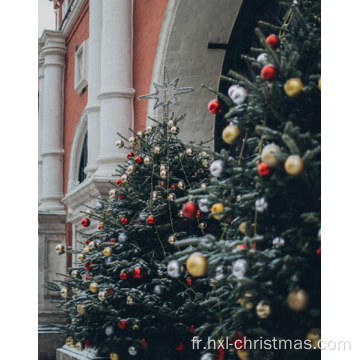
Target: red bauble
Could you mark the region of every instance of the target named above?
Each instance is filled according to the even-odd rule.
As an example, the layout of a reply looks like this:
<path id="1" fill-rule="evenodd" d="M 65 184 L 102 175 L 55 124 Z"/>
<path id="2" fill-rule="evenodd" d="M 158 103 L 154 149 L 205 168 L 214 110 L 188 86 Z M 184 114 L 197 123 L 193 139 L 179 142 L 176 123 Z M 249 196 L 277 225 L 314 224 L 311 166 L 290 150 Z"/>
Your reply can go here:
<path id="1" fill-rule="evenodd" d="M 133 274 L 132 274 L 134 279 L 140 279 L 144 278 L 144 276 L 145 274 L 143 269 L 137 267 L 133 270 Z"/>
<path id="2" fill-rule="evenodd" d="M 123 280 L 127 280 L 128 278 L 128 273 L 124 270 L 123 269 L 120 273 L 120 279 Z"/>
<path id="3" fill-rule="evenodd" d="M 93 267 L 94 264 L 91 260 L 89 264 L 89 269 L 91 270 Z"/>
<path id="4" fill-rule="evenodd" d="M 215 360 L 224 360 L 226 355 L 225 350 L 221 348 L 219 348 L 218 350 L 217 359 Z"/>
<path id="5" fill-rule="evenodd" d="M 85 277 L 85 280 L 87 280 L 91 279 L 91 275 L 89 274 L 88 273 Z"/>
<path id="6" fill-rule="evenodd" d="M 134 153 L 133 152 L 129 152 L 127 155 L 127 158 L 130 160 L 133 156 L 134 158 Z"/>
<path id="7" fill-rule="evenodd" d="M 272 81 L 277 79 L 277 69 L 272 65 L 266 65 L 262 68 L 261 73 L 261 77 L 266 81 Z"/>
<path id="8" fill-rule="evenodd" d="M 107 294 L 111 294 L 115 291 L 113 289 L 109 289 L 107 290 L 106 291 Z"/>
<path id="9" fill-rule="evenodd" d="M 98 226 L 98 230 L 102 230 L 104 226 L 101 222 Z"/>
<path id="10" fill-rule="evenodd" d="M 203 216 L 204 215 L 202 211 L 201 210 L 197 210 L 196 215 L 197 218 L 201 219 Z"/>
<path id="11" fill-rule="evenodd" d="M 318 254 L 321 259 L 321 246 L 317 251 L 316 253 Z"/>
<path id="12" fill-rule="evenodd" d="M 87 245 L 92 241 L 90 239 L 86 239 L 85 242 L 86 246 Z"/>
<path id="13" fill-rule="evenodd" d="M 114 244 L 115 242 L 116 244 L 116 240 L 117 239 L 113 238 L 109 240 L 109 242 Z"/>
<path id="14" fill-rule="evenodd" d="M 142 338 L 141 341 L 143 344 L 146 349 L 148 347 L 148 343 L 146 342 L 145 338 Z"/>
<path id="15" fill-rule="evenodd" d="M 196 215 L 197 211 L 197 205 L 193 202 L 190 201 L 185 204 L 184 205 L 182 209 L 183 215 L 187 218 L 193 219 Z"/>
<path id="16" fill-rule="evenodd" d="M 119 186 L 122 184 L 122 180 L 120 179 L 119 179 L 116 181 L 116 185 Z"/>
<path id="17" fill-rule="evenodd" d="M 172 184 L 171 187 L 172 190 L 176 190 L 177 189 L 177 185 L 176 184 Z"/>
<path id="18" fill-rule="evenodd" d="M 277 35 L 273 34 L 271 35 L 270 35 L 266 38 L 266 42 L 272 49 L 276 49 L 278 48 L 280 44 L 280 40 Z"/>
<path id="19" fill-rule="evenodd" d="M 125 198 L 125 195 L 119 195 L 119 199 L 121 200 Z"/>
<path id="20" fill-rule="evenodd" d="M 90 267 L 88 262 L 86 262 L 84 263 L 84 267 L 88 272 L 90 269 Z"/>
<path id="21" fill-rule="evenodd" d="M 268 176 L 271 172 L 271 168 L 264 162 L 263 162 L 259 164 L 258 168 L 258 172 L 259 176 L 264 177 L 264 176 Z"/>
<path id="22" fill-rule="evenodd" d="M 221 112 L 222 110 L 222 108 L 220 102 L 216 99 L 212 99 L 208 104 L 208 110 L 213 114 L 217 114 Z"/>
<path id="23" fill-rule="evenodd" d="M 189 330 L 190 332 L 194 332 L 195 330 L 195 325 L 190 325 Z"/>
<path id="24" fill-rule="evenodd" d="M 239 331 L 235 333 L 235 334 L 231 339 L 231 343 L 234 344 L 235 348 L 238 350 L 243 349 L 245 345 L 246 340 L 246 336 L 245 336 L 240 332 Z"/>
<path id="25" fill-rule="evenodd" d="M 161 181 L 160 184 L 162 187 L 167 188 L 167 186 L 165 182 L 163 181 Z"/>
<path id="26" fill-rule="evenodd" d="M 87 218 L 83 218 L 81 221 L 81 225 L 84 227 L 88 227 L 90 224 L 90 220 Z"/>
<path id="27" fill-rule="evenodd" d="M 238 248 L 241 250 L 243 250 L 247 248 L 246 244 L 241 244 L 237 246 L 239 247 Z"/>
<path id="28" fill-rule="evenodd" d="M 186 279 L 186 283 L 190 288 L 193 284 L 193 279 L 189 277 L 187 278 Z"/>
<path id="29" fill-rule="evenodd" d="M 90 347 L 90 343 L 87 339 L 84 343 L 84 347 L 86 348 Z"/>
<path id="30" fill-rule="evenodd" d="M 181 341 L 179 344 L 175 349 L 177 351 L 184 351 L 185 348 L 183 344 L 182 343 Z"/>
<path id="31" fill-rule="evenodd" d="M 123 319 L 124 320 L 120 320 L 118 324 L 119 329 L 123 330 L 126 329 L 127 321 Z"/>
<path id="32" fill-rule="evenodd" d="M 137 164 L 142 164 L 144 160 L 143 159 L 141 156 L 139 156 L 135 158 L 136 165 Z"/>
<path id="33" fill-rule="evenodd" d="M 155 225 L 157 221 L 157 220 L 154 215 L 150 215 L 147 219 L 147 223 L 150 225 Z"/>
<path id="34" fill-rule="evenodd" d="M 130 221 L 129 218 L 125 217 L 124 217 L 122 218 L 121 219 L 121 224 L 123 225 L 127 225 L 129 222 Z"/>

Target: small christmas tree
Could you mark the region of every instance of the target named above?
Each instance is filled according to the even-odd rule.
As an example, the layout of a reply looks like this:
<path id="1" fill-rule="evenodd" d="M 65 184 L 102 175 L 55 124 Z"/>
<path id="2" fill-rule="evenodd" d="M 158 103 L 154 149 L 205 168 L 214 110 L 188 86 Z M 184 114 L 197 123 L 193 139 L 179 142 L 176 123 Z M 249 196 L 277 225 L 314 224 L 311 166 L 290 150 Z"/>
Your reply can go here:
<path id="1" fill-rule="evenodd" d="M 283 3 L 288 9 L 282 28 L 262 21 L 256 32 L 260 45 L 252 50 L 252 56 L 244 56 L 260 73 L 253 83 L 239 73 L 232 72 L 223 79 L 232 83 L 226 96 L 219 93 L 219 100 L 210 101 L 209 110 L 215 114 L 221 109 L 228 124 L 221 135 L 230 148 L 214 154 L 215 160 L 209 168 L 213 178 L 206 190 L 207 196 L 191 191 L 196 200 L 208 202 L 212 216 L 222 224 L 223 232 L 220 238 L 211 236 L 180 241 L 177 246 L 193 244 L 207 259 L 209 266 L 208 273 L 213 282 L 213 290 L 208 293 L 200 308 L 208 308 L 209 316 L 196 334 L 220 340 L 227 336 L 234 343 L 237 339 L 237 349 L 228 358 L 261 360 L 268 359 L 287 360 L 319 359 L 320 319 L 320 270 L 321 153 L 320 140 L 321 116 L 321 80 L 320 75 L 321 51 L 320 0 L 304 0 Z M 204 350 L 203 359 L 216 359 L 220 355 L 215 351 Z M 256 349 L 247 343 L 246 349 L 241 347 L 245 339 L 258 342 Z M 186 252 L 176 254 L 177 258 L 185 260 Z M 284 348 L 284 340 L 289 340 L 293 343 Z M 264 31 L 271 33 L 265 37 Z"/>
<path id="2" fill-rule="evenodd" d="M 81 223 L 86 229 L 92 220 L 98 222 L 98 230 L 91 234 L 83 232 L 83 248 L 77 256 L 79 262 L 71 269 L 59 288 L 54 282 L 49 284 L 49 288 L 61 292 L 63 299 L 58 306 L 69 312 L 69 323 L 63 329 L 68 345 L 75 345 L 79 349 L 89 346 L 100 350 L 101 354 L 110 355 L 111 360 L 128 358 L 145 359 L 198 359 L 199 354 L 190 347 L 194 329 L 203 323 L 202 314 L 198 311 L 200 302 L 204 300 L 203 296 L 209 289 L 207 280 L 195 279 L 191 274 L 198 276 L 206 273 L 206 259 L 195 259 L 190 273 L 185 271 L 177 261 L 168 262 L 168 257 L 177 250 L 177 241 L 183 238 L 204 235 L 207 228 L 215 231 L 214 220 L 207 221 L 207 217 L 192 201 L 183 206 L 175 199 L 188 197 L 188 190 L 199 187 L 208 181 L 208 152 L 199 153 L 184 145 L 177 136 L 180 130 L 177 123 L 186 116 L 176 119 L 173 114 L 169 117 L 169 105 L 178 103 L 177 95 L 194 90 L 190 88 L 177 88 L 178 79 L 170 82 L 165 68 L 163 84 L 155 84 L 156 92 L 140 98 L 145 99 L 157 99 L 156 107 L 163 106 L 163 121 L 147 127 L 146 131 L 137 133 L 129 139 L 119 139 L 115 146 L 123 148 L 127 140 L 129 144 L 128 162 L 117 169 L 118 177 L 109 193 L 109 199 L 100 199 L 95 209 L 91 209 Z"/>

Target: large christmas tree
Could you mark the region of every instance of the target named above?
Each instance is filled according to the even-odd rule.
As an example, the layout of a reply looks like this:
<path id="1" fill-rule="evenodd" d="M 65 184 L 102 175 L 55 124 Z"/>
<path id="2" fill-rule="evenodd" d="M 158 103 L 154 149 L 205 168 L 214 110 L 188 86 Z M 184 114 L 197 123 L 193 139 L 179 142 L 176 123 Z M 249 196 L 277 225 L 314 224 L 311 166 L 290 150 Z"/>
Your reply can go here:
<path id="1" fill-rule="evenodd" d="M 61 329 L 67 338 L 66 343 L 79 349 L 90 347 L 100 350 L 99 354 L 109 356 L 112 360 L 132 358 L 141 359 L 199 359 L 199 354 L 190 347 L 193 331 L 205 321 L 198 309 L 209 287 L 206 280 L 195 280 L 191 273 L 197 276 L 206 274 L 203 267 L 206 259 L 202 259 L 201 271 L 194 259 L 194 269 L 190 273 L 184 270 L 177 261 L 168 262 L 168 257 L 177 250 L 177 240 L 191 236 L 202 236 L 208 229 L 217 230 L 211 224 L 214 220 L 207 221 L 207 217 L 192 202 L 183 207 L 176 199 L 187 197 L 187 191 L 198 187 L 209 180 L 207 153 L 199 153 L 184 145 L 177 136 L 180 130 L 177 123 L 186 116 L 178 118 L 169 115 L 169 105 L 178 103 L 178 96 L 194 89 L 177 87 L 179 79 L 170 82 L 165 68 L 163 84 L 155 84 L 156 92 L 141 99 L 157 99 L 155 107 L 162 106 L 164 118 L 128 139 L 119 139 L 115 146 L 122 148 L 128 143 L 128 162 L 117 169 L 117 179 L 109 193 L 109 199 L 100 199 L 95 209 L 89 209 L 81 224 L 86 229 L 94 220 L 99 225 L 94 233 L 83 232 L 82 250 L 77 255 L 77 261 L 60 285 L 51 282 L 48 287 L 61 293 L 62 297 L 59 306 L 67 312 L 69 323 Z M 59 254 L 65 250 L 58 245 Z"/>
<path id="2" fill-rule="evenodd" d="M 283 3 L 287 11 L 281 27 L 263 21 L 255 31 L 259 45 L 244 57 L 259 73 L 255 82 L 236 72 L 232 72 L 222 80 L 229 82 L 228 97 L 223 94 L 209 103 L 209 111 L 220 114 L 227 125 L 221 134 L 227 149 L 214 154 L 215 160 L 209 168 L 213 177 L 206 191 L 206 196 L 196 190 L 190 191 L 201 207 L 206 202 L 212 217 L 220 222 L 223 230 L 222 237 L 208 236 L 180 241 L 179 246 L 193 244 L 208 261 L 208 275 L 213 287 L 200 307 L 208 309 L 209 316 L 197 332 L 202 338 L 211 337 L 220 349 L 214 350 L 204 349 L 204 341 L 199 346 L 204 352 L 202 359 L 237 358 L 244 360 L 319 359 L 320 355 L 318 343 L 320 339 L 321 271 L 320 259 L 321 163 L 320 133 L 321 121 L 321 80 L 320 75 L 321 51 L 320 0 L 303 0 Z M 189 248 L 175 255 L 181 261 L 185 262 L 189 252 Z M 226 337 L 232 345 L 229 352 L 221 348 Z"/>

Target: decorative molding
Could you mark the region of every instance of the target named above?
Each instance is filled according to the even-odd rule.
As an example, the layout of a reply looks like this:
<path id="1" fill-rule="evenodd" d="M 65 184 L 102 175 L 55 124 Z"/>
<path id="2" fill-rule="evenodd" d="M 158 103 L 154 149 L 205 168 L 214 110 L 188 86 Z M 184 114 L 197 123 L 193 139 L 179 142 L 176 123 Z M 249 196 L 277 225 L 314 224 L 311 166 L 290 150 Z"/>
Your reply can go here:
<path id="1" fill-rule="evenodd" d="M 133 99 L 133 98 L 135 94 L 135 89 L 131 88 L 120 88 L 113 90 L 101 91 L 97 98 L 100 102 L 103 99 L 118 97 L 124 98 Z"/>
<path id="2" fill-rule="evenodd" d="M 77 93 L 81 94 L 83 90 L 88 84 L 88 65 L 89 61 L 88 52 L 88 40 L 85 40 L 75 53 L 75 70 L 74 77 L 75 75 L 74 84 L 74 88 Z"/>
<path id="3" fill-rule="evenodd" d="M 68 17 L 61 30 L 64 35 L 67 36 L 72 26 L 77 19 L 77 16 L 81 10 L 86 0 L 77 0 L 74 5 L 71 11 L 68 16 Z"/>

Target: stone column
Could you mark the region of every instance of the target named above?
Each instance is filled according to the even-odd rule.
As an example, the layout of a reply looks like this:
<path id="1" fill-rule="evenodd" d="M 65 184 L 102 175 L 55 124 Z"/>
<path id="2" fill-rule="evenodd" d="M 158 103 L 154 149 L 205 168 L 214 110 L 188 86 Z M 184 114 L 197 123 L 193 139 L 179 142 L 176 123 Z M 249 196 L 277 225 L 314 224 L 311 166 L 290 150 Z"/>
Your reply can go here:
<path id="1" fill-rule="evenodd" d="M 102 13 L 101 67 L 101 91 L 98 97 L 100 101 L 100 153 L 97 160 L 99 167 L 94 177 L 99 179 L 104 178 L 110 178 L 115 172 L 116 166 L 127 158 L 125 149 L 120 150 L 115 147 L 115 142 L 119 139 L 117 131 L 126 137 L 130 136 L 129 127 L 132 127 L 133 121 L 133 98 L 135 91 L 132 87 L 132 40 L 133 4 L 133 0 L 107 0 L 103 2 Z"/>
<path id="2" fill-rule="evenodd" d="M 89 38 L 88 42 L 89 50 L 88 89 L 88 103 L 86 109 L 88 116 L 88 162 L 85 171 L 88 175 L 94 174 L 98 167 L 96 160 L 99 155 L 100 143 L 100 104 L 98 98 L 97 98 L 100 92 L 101 72 L 101 44 L 102 22 L 102 0 L 90 0 L 89 7 L 90 7 L 89 32 Z"/>
<path id="3" fill-rule="evenodd" d="M 42 143 L 43 175 L 43 188 L 39 210 L 52 211 L 63 211 L 64 207 L 61 201 L 63 194 L 63 92 L 63 88 L 66 46 L 64 37 L 62 33 L 55 31 L 44 31 L 41 41 L 45 44 L 41 51 L 40 55 L 44 60 L 44 81 Z"/>
<path id="4" fill-rule="evenodd" d="M 44 85 L 44 68 L 43 66 L 44 62 L 44 58 L 38 58 L 38 73 L 39 91 L 38 98 L 39 96 L 38 109 L 38 206 L 41 202 L 40 199 L 42 194 L 43 172 L 42 170 L 43 162 L 41 155 L 42 151 L 42 137 L 43 115 L 43 107 Z"/>

